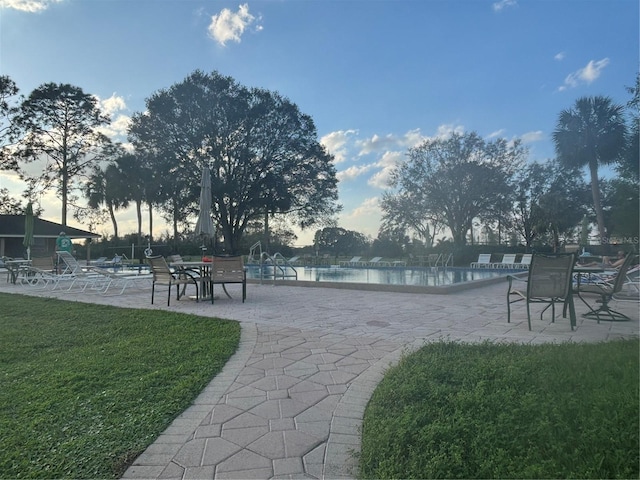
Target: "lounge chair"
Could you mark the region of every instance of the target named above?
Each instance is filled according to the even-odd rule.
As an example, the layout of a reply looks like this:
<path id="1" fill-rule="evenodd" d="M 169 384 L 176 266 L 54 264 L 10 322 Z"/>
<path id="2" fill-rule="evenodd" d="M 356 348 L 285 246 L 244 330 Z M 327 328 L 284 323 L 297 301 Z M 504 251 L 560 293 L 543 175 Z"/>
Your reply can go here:
<path id="1" fill-rule="evenodd" d="M 362 257 L 360 256 L 353 256 L 351 260 L 347 261 L 341 261 L 339 262 L 339 266 L 359 266 L 363 263 L 361 261 Z"/>
<path id="2" fill-rule="evenodd" d="M 590 318 L 596 318 L 599 324 L 601 317 L 613 321 L 628 321 L 631 319 L 626 315 L 611 309 L 609 304 L 616 294 L 620 293 L 628 279 L 627 273 L 636 254 L 630 253 L 626 255 L 622 265 L 612 281 L 605 281 L 593 283 L 581 284 L 579 280 L 574 289 L 575 292 L 583 303 L 589 308 L 589 312 L 583 314 L 583 317 Z M 597 310 L 591 307 L 582 296 L 582 294 L 595 294 L 601 297 L 598 301 L 601 305 Z"/>
<path id="3" fill-rule="evenodd" d="M 374 267 L 379 266 L 390 266 L 390 263 L 381 259 L 384 257 L 374 257 L 366 263 L 366 266 Z"/>
<path id="4" fill-rule="evenodd" d="M 100 290 L 109 282 L 109 278 L 101 274 L 101 267 L 83 267 L 69 252 L 63 251 L 58 251 L 58 269 L 62 271 L 58 275 L 58 281 L 54 283 L 52 290 L 56 290 L 63 280 L 69 280 L 69 285 L 66 291 L 71 291 L 76 285 L 80 286 L 79 291 L 86 291 L 88 288 Z"/>
<path id="5" fill-rule="evenodd" d="M 96 291 L 104 295 L 122 295 L 129 287 L 140 288 L 151 285 L 152 277 L 150 274 L 132 274 L 116 273 L 97 267 L 90 267 L 91 274 L 92 273 L 102 277 L 100 282 L 98 277 L 94 277 L 93 288 Z M 112 287 L 117 288 L 121 288 L 119 292 L 114 294 L 110 294 L 109 291 Z"/>
<path id="6" fill-rule="evenodd" d="M 50 283 L 54 283 L 58 281 L 55 271 L 55 265 L 52 257 L 33 257 L 30 264 L 22 265 L 17 273 L 17 280 L 23 285 L 28 285 L 34 287 L 46 288 Z"/>
<path id="7" fill-rule="evenodd" d="M 523 254 L 521 260 L 520 258 L 520 262 L 515 264 L 516 269 L 517 268 L 524 269 L 528 269 L 530 265 L 532 257 L 532 254 Z"/>
<path id="8" fill-rule="evenodd" d="M 490 266 L 491 262 L 491 254 L 479 254 L 478 259 L 476 262 L 472 262 L 470 265 L 471 268 L 487 268 Z"/>
<path id="9" fill-rule="evenodd" d="M 153 304 L 156 285 L 168 285 L 168 300 L 167 305 L 170 306 L 171 288 L 175 284 L 177 292 L 177 300 L 180 300 L 181 295 L 180 290 L 180 285 L 187 285 L 191 284 L 195 286 L 196 292 L 196 301 L 199 301 L 199 284 L 209 283 L 212 291 L 211 276 L 195 276 L 187 275 L 184 270 L 172 271 L 163 256 L 147 257 L 153 277 L 152 282 L 152 292 L 151 303 Z M 213 295 L 211 295 L 211 301 L 213 304 Z"/>
<path id="10" fill-rule="evenodd" d="M 497 263 L 494 263 L 490 264 L 491 268 L 504 268 L 513 269 L 515 264 L 516 254 L 504 254 L 501 262 Z"/>
<path id="11" fill-rule="evenodd" d="M 96 266 L 104 266 L 110 261 L 108 261 L 106 256 L 103 256 L 89 262 L 89 265 Z"/>
<path id="12" fill-rule="evenodd" d="M 551 306 L 553 323 L 555 319 L 555 303 L 563 303 L 563 316 L 566 316 L 567 306 L 569 310 L 571 330 L 573 330 L 576 324 L 575 310 L 572 293 L 573 267 L 575 263 L 575 254 L 544 255 L 535 253 L 532 259 L 526 280 L 514 275 L 508 275 L 507 310 L 509 323 L 511 318 L 511 304 L 524 300 L 526 304 L 528 326 L 531 331 L 531 320 L 530 303 L 545 303 L 550 304 L 541 311 L 540 318 L 542 319 L 544 312 Z M 517 289 L 517 282 L 525 282 L 524 289 Z"/>

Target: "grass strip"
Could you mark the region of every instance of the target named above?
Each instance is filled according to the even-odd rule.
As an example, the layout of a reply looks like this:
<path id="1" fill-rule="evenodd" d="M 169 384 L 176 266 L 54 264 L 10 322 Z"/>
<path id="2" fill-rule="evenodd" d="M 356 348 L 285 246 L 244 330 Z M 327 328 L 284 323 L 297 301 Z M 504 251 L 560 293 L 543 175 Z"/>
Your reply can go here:
<path id="1" fill-rule="evenodd" d="M 0 439 L 0 478 L 118 478 L 132 461 L 183 411 L 222 368 L 239 345 L 240 327 L 237 322 L 157 310 L 129 309 L 10 294 L 0 294 Z"/>
<path id="2" fill-rule="evenodd" d="M 596 344 L 513 345 L 442 343 L 430 344 L 407 356 L 387 374 L 374 393 L 365 412 L 359 477 L 384 479 L 399 478 L 638 478 L 640 461 L 639 424 L 639 341 L 635 339 Z"/>

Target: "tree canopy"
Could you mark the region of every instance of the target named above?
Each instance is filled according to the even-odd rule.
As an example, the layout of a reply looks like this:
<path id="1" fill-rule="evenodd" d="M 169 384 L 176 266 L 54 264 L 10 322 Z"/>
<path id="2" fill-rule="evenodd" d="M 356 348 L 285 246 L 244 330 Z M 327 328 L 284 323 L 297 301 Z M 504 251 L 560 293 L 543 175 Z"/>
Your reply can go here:
<path id="1" fill-rule="evenodd" d="M 390 194 L 404 197 L 398 203 L 402 204 L 405 210 L 397 210 L 396 215 L 407 215 L 406 224 L 416 224 L 416 219 L 431 217 L 450 228 L 455 245 L 460 246 L 466 244 L 466 236 L 471 227 L 474 218 L 493 218 L 497 208 L 511 192 L 510 179 L 515 169 L 520 166 L 526 152 L 517 141 L 511 144 L 502 139 L 486 142 L 476 132 L 462 134 L 454 133 L 450 137 L 426 140 L 423 144 L 409 150 L 407 160 L 398 165 L 392 175 L 391 185 L 397 189 L 397 193 Z M 383 210 L 395 202 L 387 201 L 382 204 Z"/>
<path id="2" fill-rule="evenodd" d="M 83 92 L 81 88 L 66 84 L 47 83 L 35 89 L 22 103 L 14 119 L 12 136 L 20 139 L 15 154 L 20 160 L 27 163 L 38 160 L 45 160 L 45 167 L 40 177 L 44 189 L 54 186 L 62 201 L 62 224 L 67 225 L 67 209 L 70 191 L 86 171 L 108 155 L 107 148 L 110 144 L 109 140 L 98 128 L 109 123 L 109 118 L 102 114 L 96 98 Z"/>
<path id="3" fill-rule="evenodd" d="M 200 176 L 203 167 L 210 168 L 212 180 L 212 212 L 224 237 L 226 251 L 236 252 L 242 235 L 250 221 L 276 214 L 286 214 L 302 228 L 310 227 L 332 217 L 340 208 L 337 203 L 337 180 L 332 158 L 318 142 L 316 129 L 311 117 L 300 112 L 297 106 L 275 92 L 241 86 L 231 78 L 215 72 L 207 74 L 197 70 L 181 82 L 153 94 L 146 102 L 147 110 L 133 116 L 129 136 L 137 151 L 149 158 L 153 169 L 165 179 L 164 203 L 173 218 L 175 231 L 179 220 L 194 211 L 197 206 Z"/>

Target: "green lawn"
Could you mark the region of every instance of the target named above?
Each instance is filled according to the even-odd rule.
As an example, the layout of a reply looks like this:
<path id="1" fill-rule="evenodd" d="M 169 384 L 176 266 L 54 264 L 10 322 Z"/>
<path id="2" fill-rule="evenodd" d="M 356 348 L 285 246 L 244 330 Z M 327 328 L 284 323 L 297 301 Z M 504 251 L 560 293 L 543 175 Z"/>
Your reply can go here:
<path id="1" fill-rule="evenodd" d="M 124 470 L 192 401 L 222 368 L 239 345 L 240 327 L 237 322 L 155 310 L 125 309 L 16 295 L 0 294 L 0 460 L 0 478 L 118 478 Z"/>
<path id="2" fill-rule="evenodd" d="M 638 339 L 597 344 L 527 345 L 508 345 L 440 343 L 426 346 L 405 358 L 387 374 L 373 395 L 364 416 L 360 478 L 639 478 L 639 425 L 639 344 Z"/>

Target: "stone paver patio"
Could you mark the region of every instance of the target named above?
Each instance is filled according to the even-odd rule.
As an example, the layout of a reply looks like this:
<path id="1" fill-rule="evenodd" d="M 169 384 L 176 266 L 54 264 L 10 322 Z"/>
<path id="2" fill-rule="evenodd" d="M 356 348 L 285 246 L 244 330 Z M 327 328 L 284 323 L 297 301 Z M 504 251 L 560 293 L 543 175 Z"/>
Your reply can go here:
<path id="1" fill-rule="evenodd" d="M 506 282 L 446 295 L 401 293 L 249 284 L 246 304 L 240 301 L 239 286 L 228 286 L 233 299 L 220 296 L 214 304 L 182 300 L 167 307 L 160 293 L 154 306 L 150 304 L 150 290 L 130 290 L 119 296 L 40 290 L 0 283 L 0 291 L 21 293 L 136 308 L 165 309 L 238 320 L 242 326 L 241 344 L 236 354 L 193 403 L 129 468 L 123 478 L 202 479 L 245 478 L 354 478 L 360 443 L 359 429 L 366 404 L 386 369 L 404 354 L 430 342 L 441 340 L 472 342 L 486 341 L 527 343 L 596 342 L 639 336 L 638 302 L 615 302 L 614 307 L 632 317 L 632 322 L 598 322 L 580 317 L 587 309 L 577 300 L 578 324 L 575 331 L 570 330 L 568 319 L 558 318 L 551 324 L 548 312 L 542 321 L 538 315 L 542 306 L 533 306 L 532 331 L 528 331 L 524 303 L 516 304 L 509 324 L 506 317 Z"/>

